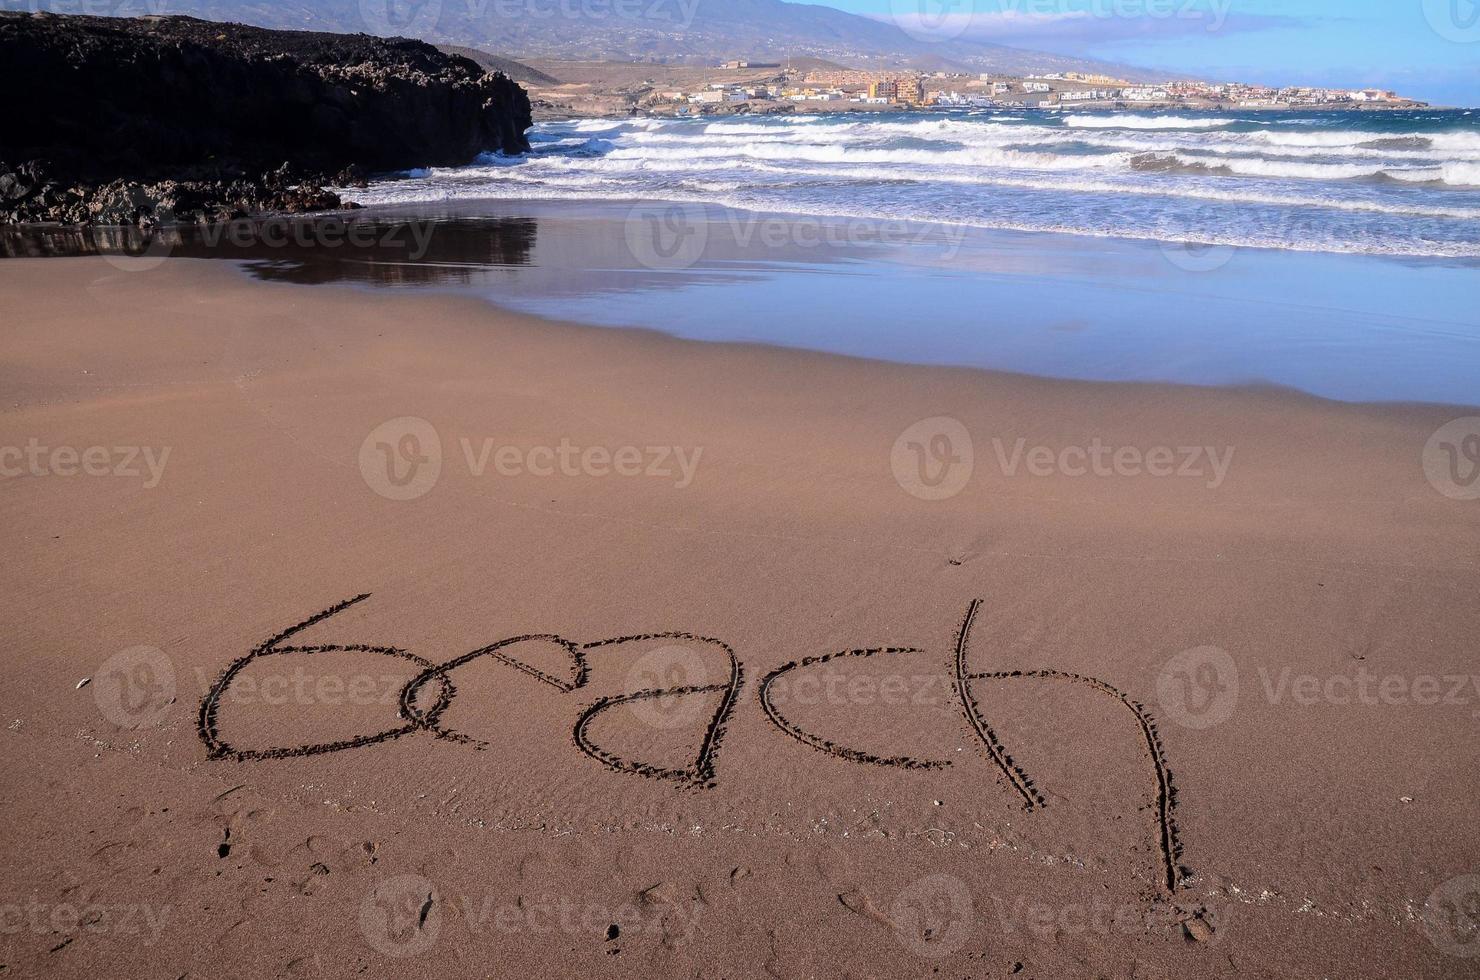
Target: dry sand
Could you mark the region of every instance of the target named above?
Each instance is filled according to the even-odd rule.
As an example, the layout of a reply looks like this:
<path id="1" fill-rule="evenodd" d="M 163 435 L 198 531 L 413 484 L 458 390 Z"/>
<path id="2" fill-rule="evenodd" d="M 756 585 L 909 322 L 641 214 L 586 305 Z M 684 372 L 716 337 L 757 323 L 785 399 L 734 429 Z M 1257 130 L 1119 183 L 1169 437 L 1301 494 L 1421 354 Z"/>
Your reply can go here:
<path id="1" fill-rule="evenodd" d="M 174 261 L 131 273 L 98 258 L 0 262 L 5 635 L 0 976 L 958 976 L 959 977 L 1472 977 L 1478 892 L 1480 502 L 1441 495 L 1425 476 L 1421 456 L 1434 431 L 1473 410 L 1340 405 L 1282 392 L 1040 381 L 560 325 L 497 312 L 468 299 L 246 281 L 225 263 Z M 1196 476 L 1005 474 L 999 447 L 1209 447 Z M 910 494 L 915 450 L 895 442 L 917 421 L 949 416 L 971 434 L 970 480 L 940 501 Z M 664 475 L 616 475 L 599 451 L 561 473 L 561 441 L 604 451 Z M 955 457 L 942 493 L 967 471 L 960 433 L 948 446 L 927 426 L 911 434 Z"/>

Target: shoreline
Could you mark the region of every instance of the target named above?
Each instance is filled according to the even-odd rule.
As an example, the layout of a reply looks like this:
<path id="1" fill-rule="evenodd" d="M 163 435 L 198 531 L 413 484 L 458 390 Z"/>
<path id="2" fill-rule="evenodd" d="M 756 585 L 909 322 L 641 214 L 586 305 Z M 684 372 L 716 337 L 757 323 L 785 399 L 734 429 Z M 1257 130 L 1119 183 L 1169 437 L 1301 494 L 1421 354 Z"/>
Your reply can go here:
<path id="1" fill-rule="evenodd" d="M 1100 234 L 1091 231 L 1046 229 L 924 218 L 797 210 L 726 203 L 710 204 L 700 197 L 643 197 L 625 194 L 607 196 L 537 197 L 494 196 L 442 197 L 365 204 L 349 201 L 339 209 L 245 215 L 212 222 L 170 224 L 148 227 L 126 224 L 70 224 L 59 222 L 32 222 L 0 225 L 0 236 L 9 233 L 12 252 L 0 258 L 69 258 L 105 254 L 124 256 L 139 243 L 106 243 L 100 251 L 79 251 L 71 243 L 54 252 L 29 251 L 19 255 L 17 241 L 32 236 L 61 232 L 81 238 L 97 231 L 117 238 L 116 233 L 145 242 L 162 233 L 173 233 L 177 243 L 180 232 L 205 230 L 201 237 L 219 242 L 233 238 L 230 229 L 272 224 L 289 225 L 329 221 L 352 224 L 408 215 L 419 218 L 441 207 L 451 214 L 487 207 L 538 209 L 553 206 L 605 208 L 617 204 L 637 208 L 659 205 L 696 206 L 760 218 L 811 219 L 838 226 L 861 222 L 877 225 L 900 225 L 918 229 L 958 230 L 1008 237 L 1060 239 L 1089 243 L 1102 242 L 1138 247 L 1179 247 L 1221 249 L 1274 255 L 1297 254 L 1436 264 L 1480 269 L 1480 256 L 1367 251 L 1336 251 L 1318 248 L 1224 242 L 1219 240 L 1162 238 L 1117 232 Z M 78 243 L 85 248 L 99 248 L 96 242 Z M 45 249 L 31 241 L 26 246 Z"/>
<path id="2" fill-rule="evenodd" d="M 741 341 L 904 364 L 992 369 L 1036 377 L 1124 382 L 1172 382 L 1207 388 L 1281 387 L 1348 403 L 1474 404 L 1466 367 L 1480 357 L 1480 327 L 1462 312 L 1474 264 L 1451 260 L 1244 249 L 1187 249 L 1131 239 L 1004 231 L 972 231 L 925 223 L 803 217 L 772 211 L 682 208 L 684 220 L 702 231 L 702 251 L 656 262 L 631 234 L 665 206 L 629 201 L 469 201 L 372 207 L 349 215 L 243 224 L 219 241 L 164 238 L 106 259 L 120 269 L 149 268 L 172 257 L 229 262 L 245 277 L 308 285 L 350 284 L 388 295 L 400 288 L 475 298 L 500 308 L 611 329 L 658 329 L 669 335 L 707 342 Z M 805 318 L 775 314 L 821 290 L 838 298 Z M 1363 282 L 1365 301 L 1355 306 L 1329 283 Z M 942 289 L 955 298 L 939 306 Z M 905 333 L 889 325 L 914 323 Z"/>
<path id="3" fill-rule="evenodd" d="M 614 325 L 553 317 L 501 303 L 496 297 L 470 296 L 458 289 L 432 289 L 420 295 L 435 302 L 460 303 L 470 301 L 493 318 L 514 317 L 558 328 L 655 338 L 667 343 L 788 357 L 836 359 L 884 369 L 967 372 L 988 378 L 1027 384 L 1080 385 L 1151 392 L 1228 393 L 1288 402 L 1292 405 L 1326 406 L 1384 413 L 1433 412 L 1451 415 L 1480 410 L 1480 395 L 1475 402 L 1413 399 L 1352 399 L 1326 396 L 1290 385 L 1259 381 L 1208 384 L 1157 379 L 1089 379 L 973 365 L 894 360 L 884 357 L 811 348 L 774 341 L 695 338 L 658 326 L 633 323 Z M 231 278 L 240 282 L 308 293 L 341 291 L 365 300 L 397 293 L 396 287 L 366 282 L 334 281 L 307 283 L 265 281 L 251 270 L 252 260 L 225 259 Z M 165 259 L 168 264 L 199 268 L 203 274 L 224 260 L 182 256 Z M 92 261 L 100 256 L 72 256 L 0 260 L 0 272 L 8 262 Z"/>
<path id="4" fill-rule="evenodd" d="M 399 209 L 414 210 L 440 205 L 456 209 L 471 209 L 483 205 L 540 207 L 555 204 L 604 206 L 622 204 L 637 207 L 660 205 L 700 206 L 763 217 L 817 219 L 837 225 L 860 221 L 878 224 L 899 224 L 922 228 L 957 229 L 992 234 L 1053 237 L 1144 246 L 1199 247 L 1253 251 L 1274 255 L 1290 253 L 1437 263 L 1480 268 L 1480 256 L 1367 251 L 1336 251 L 1319 248 L 1236 243 L 1205 239 L 1181 239 L 1140 236 L 1119 232 L 1100 234 L 1084 230 L 1058 230 L 924 218 L 783 209 L 727 203 L 711 203 L 704 197 L 645 197 L 617 194 L 609 196 L 553 197 L 429 197 L 425 199 L 355 205 L 354 211 L 369 217 Z M 280 214 L 261 217 L 266 220 L 295 218 L 301 216 Z M 344 212 L 322 212 L 300 217 L 308 218 L 338 215 Z"/>

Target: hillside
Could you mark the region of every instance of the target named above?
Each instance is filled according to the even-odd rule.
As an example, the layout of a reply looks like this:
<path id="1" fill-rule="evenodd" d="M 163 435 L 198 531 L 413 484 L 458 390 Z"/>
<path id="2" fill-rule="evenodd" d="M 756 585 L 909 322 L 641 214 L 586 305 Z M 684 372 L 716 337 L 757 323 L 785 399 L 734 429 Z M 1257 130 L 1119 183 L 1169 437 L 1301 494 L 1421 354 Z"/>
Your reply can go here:
<path id="1" fill-rule="evenodd" d="M 474 62 L 486 72 L 503 74 L 512 80 L 527 86 L 531 85 L 544 86 L 561 84 L 558 79 L 521 62 L 479 49 L 456 45 L 437 45 L 438 49 L 449 55 L 466 58 Z"/>
<path id="2" fill-rule="evenodd" d="M 913 38 L 892 24 L 817 5 L 768 0 L 649 0 L 638 15 L 622 15 L 622 4 L 570 5 L 576 12 L 566 16 L 553 0 L 508 0 L 504 2 L 433 0 L 407 5 L 385 0 L 175 0 L 170 9 L 218 20 L 235 20 L 272 27 L 412 36 L 443 44 L 472 47 L 527 62 L 532 59 L 712 64 L 738 58 L 773 61 L 805 57 L 861 67 L 912 67 L 927 70 L 951 68 L 1019 74 L 1066 70 L 1101 71 L 1138 79 L 1160 78 L 1160 74 L 1090 60 L 962 40 L 935 44 Z"/>

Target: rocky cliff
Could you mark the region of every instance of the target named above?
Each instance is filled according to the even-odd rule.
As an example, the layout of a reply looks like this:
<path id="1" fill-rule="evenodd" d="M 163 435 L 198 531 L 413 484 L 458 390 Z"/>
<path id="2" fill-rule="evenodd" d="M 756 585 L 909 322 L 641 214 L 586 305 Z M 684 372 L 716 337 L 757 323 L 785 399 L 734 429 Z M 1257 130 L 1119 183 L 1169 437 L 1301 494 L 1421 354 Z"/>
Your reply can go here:
<path id="1" fill-rule="evenodd" d="M 270 30 L 177 17 L 107 18 L 0 13 L 0 90 L 13 93 L 0 134 L 0 221 L 57 220 L 76 223 L 155 223 L 166 220 L 208 220 L 265 211 L 301 211 L 340 206 L 337 196 L 321 189 L 324 183 L 350 183 L 376 171 L 465 164 L 484 151 L 526 151 L 525 131 L 532 123 L 525 91 L 502 74 L 486 74 L 473 62 L 413 40 Z"/>

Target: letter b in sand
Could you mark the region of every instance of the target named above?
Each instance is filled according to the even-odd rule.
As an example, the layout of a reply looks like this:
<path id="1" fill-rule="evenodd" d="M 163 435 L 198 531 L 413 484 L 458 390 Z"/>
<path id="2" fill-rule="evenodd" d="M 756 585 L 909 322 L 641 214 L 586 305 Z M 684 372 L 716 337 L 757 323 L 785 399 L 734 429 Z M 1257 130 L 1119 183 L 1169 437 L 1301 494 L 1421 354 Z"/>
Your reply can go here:
<path id="1" fill-rule="evenodd" d="M 1232 715 L 1238 699 L 1239 681 L 1237 666 L 1230 654 L 1217 647 L 1206 646 L 1184 651 L 1171 658 L 1162 669 L 1157 680 L 1157 694 L 1159 702 L 1167 717 L 1185 727 L 1197 730 L 1212 728 L 1228 720 Z"/>
<path id="2" fill-rule="evenodd" d="M 379 495 L 391 500 L 404 501 L 414 500 L 430 492 L 439 479 L 442 466 L 442 449 L 439 435 L 430 422 L 420 418 L 404 417 L 389 421 L 379 426 L 366 437 L 359 451 L 359 468 L 366 484 Z"/>
<path id="3" fill-rule="evenodd" d="M 903 490 L 922 500 L 937 501 L 948 499 L 960 493 L 970 481 L 974 467 L 974 452 L 970 434 L 960 421 L 947 417 L 936 417 L 913 424 L 898 437 L 891 452 L 891 465 L 895 479 Z"/>

